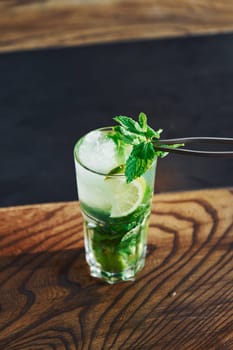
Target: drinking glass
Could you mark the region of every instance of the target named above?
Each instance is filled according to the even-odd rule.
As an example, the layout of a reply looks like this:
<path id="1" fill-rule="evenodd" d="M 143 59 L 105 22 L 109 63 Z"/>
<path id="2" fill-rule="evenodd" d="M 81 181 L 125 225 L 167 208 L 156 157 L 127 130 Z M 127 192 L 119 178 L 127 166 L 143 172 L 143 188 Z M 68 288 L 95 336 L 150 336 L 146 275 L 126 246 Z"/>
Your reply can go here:
<path id="1" fill-rule="evenodd" d="M 130 183 L 126 183 L 125 174 L 110 175 L 96 171 L 84 165 L 79 158 L 79 149 L 85 136 L 75 144 L 74 151 L 74 157 L 78 194 L 81 209 L 83 217 L 84 239 L 85 251 L 86 260 L 90 268 L 90 274 L 111 284 L 122 281 L 133 281 L 138 271 L 143 268 L 145 261 L 149 221 L 155 177 L 157 158 L 149 169 L 143 175 Z M 103 128 L 98 131 L 107 134 L 110 128 Z M 95 152 L 94 148 L 91 152 Z"/>

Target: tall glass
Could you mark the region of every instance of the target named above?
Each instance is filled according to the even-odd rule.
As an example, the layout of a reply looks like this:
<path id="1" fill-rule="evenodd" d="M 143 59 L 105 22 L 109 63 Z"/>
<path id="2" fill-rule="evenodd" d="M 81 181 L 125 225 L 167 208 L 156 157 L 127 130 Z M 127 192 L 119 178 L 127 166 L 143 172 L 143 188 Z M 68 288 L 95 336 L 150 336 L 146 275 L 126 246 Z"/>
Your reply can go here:
<path id="1" fill-rule="evenodd" d="M 134 280 L 136 273 L 143 268 L 145 261 L 149 220 L 153 192 L 156 166 L 156 162 L 139 178 L 128 184 L 127 184 L 124 174 L 108 176 L 87 167 L 80 161 L 79 154 L 79 148 L 85 136 L 77 142 L 74 148 L 74 156 L 78 193 L 81 208 L 84 221 L 84 237 L 86 260 L 90 267 L 90 272 L 93 277 L 100 278 L 111 284 L 122 281 Z M 109 128 L 104 128 L 99 130 L 104 133 L 108 132 Z"/>

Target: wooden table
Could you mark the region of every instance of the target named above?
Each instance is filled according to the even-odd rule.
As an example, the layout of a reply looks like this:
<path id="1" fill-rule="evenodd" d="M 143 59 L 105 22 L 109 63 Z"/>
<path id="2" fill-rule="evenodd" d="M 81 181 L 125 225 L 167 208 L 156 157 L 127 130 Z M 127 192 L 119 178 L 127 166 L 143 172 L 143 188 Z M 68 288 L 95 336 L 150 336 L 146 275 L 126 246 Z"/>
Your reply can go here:
<path id="1" fill-rule="evenodd" d="M 94 349 L 104 349 L 179 349 L 233 349 L 233 189 L 220 189 L 155 195 L 153 202 L 146 266 L 138 275 L 136 282 L 130 282 L 113 285 L 108 285 L 90 276 L 84 256 L 82 232 L 82 219 L 78 202 L 73 202 L 4 208 L 0 209 L 0 344 L 0 350 Z"/>
<path id="2" fill-rule="evenodd" d="M 189 36 L 195 34 L 233 32 L 233 3 L 229 0 L 197 0 L 193 1 L 189 0 L 123 0 L 38 0 L 28 1 L 16 0 L 12 1 L 2 0 L 0 4 L 0 52 L 40 48 L 60 47 L 109 42 L 182 36 Z"/>

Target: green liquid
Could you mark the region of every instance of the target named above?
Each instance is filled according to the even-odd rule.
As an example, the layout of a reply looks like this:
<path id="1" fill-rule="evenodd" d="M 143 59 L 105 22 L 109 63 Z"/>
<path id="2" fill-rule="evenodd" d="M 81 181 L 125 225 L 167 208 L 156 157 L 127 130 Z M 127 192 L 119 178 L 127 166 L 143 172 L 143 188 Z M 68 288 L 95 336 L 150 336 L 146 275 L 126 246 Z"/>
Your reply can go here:
<path id="1" fill-rule="evenodd" d="M 101 277 L 110 283 L 114 283 L 118 280 L 133 280 L 136 272 L 144 266 L 144 262 L 146 251 L 146 246 L 148 226 L 152 195 L 151 190 L 148 185 L 141 205 L 132 213 L 124 217 L 112 218 L 107 214 L 89 207 L 82 203 L 81 204 L 84 219 L 85 241 L 85 245 L 87 253 L 87 259 L 91 269 L 92 275 L 96 277 Z"/>

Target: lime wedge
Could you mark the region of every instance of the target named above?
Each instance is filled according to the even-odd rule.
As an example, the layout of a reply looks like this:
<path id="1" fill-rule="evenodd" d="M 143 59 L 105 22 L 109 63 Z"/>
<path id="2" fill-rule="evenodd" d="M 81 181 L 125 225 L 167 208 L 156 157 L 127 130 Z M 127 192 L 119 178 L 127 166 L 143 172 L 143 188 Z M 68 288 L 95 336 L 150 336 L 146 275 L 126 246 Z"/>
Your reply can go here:
<path id="1" fill-rule="evenodd" d="M 120 178 L 110 179 L 107 180 L 109 188 L 111 195 L 111 201 L 112 205 L 110 213 L 110 217 L 114 218 L 126 216 L 134 212 L 139 206 L 142 202 L 146 188 L 146 184 L 145 179 L 141 177 L 135 180 L 128 184 L 126 182 L 125 178 L 118 177 Z"/>

